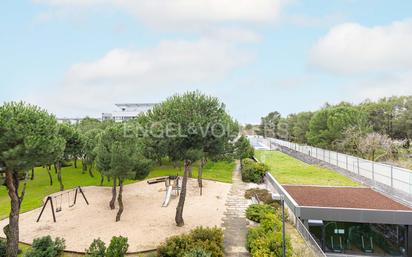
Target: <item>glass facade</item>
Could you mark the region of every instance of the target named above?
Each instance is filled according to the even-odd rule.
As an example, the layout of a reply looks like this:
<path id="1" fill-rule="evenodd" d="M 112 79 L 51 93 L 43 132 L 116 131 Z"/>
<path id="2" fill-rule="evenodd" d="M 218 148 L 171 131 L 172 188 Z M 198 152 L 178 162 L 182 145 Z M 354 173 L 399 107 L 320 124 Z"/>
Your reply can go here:
<path id="1" fill-rule="evenodd" d="M 376 256 L 406 256 L 407 234 L 407 230 L 405 226 L 398 225 L 376 224 L 358 223 L 340 222 L 324 221 L 320 224 L 309 224 L 309 229 L 311 233 L 316 239 L 322 247 L 325 252 L 343 253 L 347 254 Z"/>

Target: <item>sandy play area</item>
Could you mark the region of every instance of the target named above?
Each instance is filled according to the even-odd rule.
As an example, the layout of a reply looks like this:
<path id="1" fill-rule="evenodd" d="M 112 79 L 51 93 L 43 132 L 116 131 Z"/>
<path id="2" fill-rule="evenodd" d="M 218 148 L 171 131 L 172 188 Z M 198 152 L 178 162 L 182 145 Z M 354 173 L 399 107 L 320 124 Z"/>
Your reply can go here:
<path id="1" fill-rule="evenodd" d="M 161 207 L 165 194 L 165 184 L 161 183 L 149 185 L 144 181 L 125 186 L 123 198 L 125 208 L 120 222 L 116 223 L 115 218 L 117 210 L 110 210 L 108 203 L 111 198 L 111 188 L 101 187 L 87 187 L 83 188 L 90 205 L 86 205 L 82 197 L 78 197 L 78 203 L 70 209 L 67 198 L 62 198 L 62 211 L 56 214 L 57 222 L 53 223 L 50 207 L 47 208 L 39 223 L 35 222 L 40 212 L 40 208 L 20 215 L 20 241 L 30 244 L 34 238 L 49 235 L 53 237 L 63 237 L 66 241 L 66 251 L 83 252 L 95 238 L 100 238 L 108 244 L 112 236 L 122 235 L 129 238 L 129 252 L 135 252 L 153 249 L 160 243 L 170 236 L 186 232 L 197 226 L 221 226 L 225 208 L 225 202 L 230 188 L 230 184 L 211 181 L 204 181 L 203 195 L 199 196 L 199 188 L 195 179 L 188 179 L 188 191 L 184 211 L 185 226 L 181 228 L 177 227 L 174 220 L 178 196 L 173 196 L 168 207 Z M 8 220 L 1 220 L 0 227 L 6 226 Z M 0 236 L 4 237 L 1 230 Z"/>

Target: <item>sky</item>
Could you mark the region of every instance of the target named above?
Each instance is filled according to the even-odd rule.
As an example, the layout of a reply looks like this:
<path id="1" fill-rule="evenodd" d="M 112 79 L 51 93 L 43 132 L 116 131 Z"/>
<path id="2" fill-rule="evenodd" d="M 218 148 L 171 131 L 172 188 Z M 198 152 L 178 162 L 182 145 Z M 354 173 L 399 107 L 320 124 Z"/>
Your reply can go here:
<path id="1" fill-rule="evenodd" d="M 0 7 L 0 102 L 23 101 L 41 106 L 59 117 L 99 117 L 101 113 L 113 111 L 116 103 L 157 103 L 174 94 L 194 89 L 218 97 L 225 103 L 230 114 L 242 123 L 256 123 L 269 112 L 278 111 L 284 115 L 298 112 L 318 109 L 326 103 L 336 103 L 343 101 L 358 103 L 366 99 L 412 94 L 412 1 L 402 0 L 189 0 L 1 0 Z"/>

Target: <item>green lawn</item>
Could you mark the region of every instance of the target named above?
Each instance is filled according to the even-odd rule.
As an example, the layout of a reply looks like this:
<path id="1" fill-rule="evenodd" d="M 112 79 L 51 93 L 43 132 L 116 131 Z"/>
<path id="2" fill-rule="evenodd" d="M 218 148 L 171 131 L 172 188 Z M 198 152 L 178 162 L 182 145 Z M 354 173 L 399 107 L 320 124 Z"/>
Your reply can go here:
<path id="1" fill-rule="evenodd" d="M 59 186 L 56 175 L 52 170 L 53 178 L 53 186 L 50 186 L 49 179 L 46 169 L 40 167 L 35 169 L 35 178 L 27 184 L 26 195 L 22 204 L 21 212 L 25 212 L 40 207 L 42 203 L 42 198 L 59 190 Z M 63 182 L 66 190 L 78 186 L 100 185 L 100 174 L 96 171 L 93 172 L 95 176 L 94 179 L 87 174 L 82 174 L 81 169 L 81 163 L 76 170 L 73 166 L 63 168 L 62 171 Z M 229 183 L 231 183 L 232 172 L 236 166 L 234 162 L 209 162 L 205 165 L 203 178 L 213 180 Z M 170 175 L 183 174 L 182 172 L 168 164 L 153 169 L 148 176 L 148 178 Z M 0 186 L 0 219 L 7 218 L 10 208 L 10 204 L 6 189 L 4 186 Z M 194 164 L 193 171 L 193 176 L 197 176 L 197 164 Z M 104 185 L 108 186 L 112 184 L 105 181 Z M 132 183 L 135 181 L 126 181 L 126 183 Z"/>
<path id="2" fill-rule="evenodd" d="M 292 184 L 315 185 L 342 186 L 358 186 L 359 184 L 344 176 L 338 173 L 322 167 L 314 165 L 310 165 L 303 162 L 278 151 L 274 151 L 256 150 L 256 158 L 270 167 L 270 173 L 282 184 Z"/>

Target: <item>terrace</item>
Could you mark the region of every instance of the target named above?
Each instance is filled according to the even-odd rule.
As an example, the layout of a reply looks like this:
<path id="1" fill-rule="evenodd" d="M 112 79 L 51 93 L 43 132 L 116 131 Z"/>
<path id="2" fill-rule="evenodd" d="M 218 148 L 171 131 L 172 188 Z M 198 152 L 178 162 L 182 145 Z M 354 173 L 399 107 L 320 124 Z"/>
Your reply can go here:
<path id="1" fill-rule="evenodd" d="M 371 256 L 412 256 L 412 209 L 371 188 L 365 187 L 334 171 L 318 166 L 304 163 L 278 151 L 263 151 L 259 150 L 256 154 L 257 159 L 267 164 L 270 170 L 266 178 L 267 183 L 274 191 L 285 196 L 285 201 L 292 215 L 297 219 L 301 220 L 326 254 L 350 256 L 366 255 Z"/>

